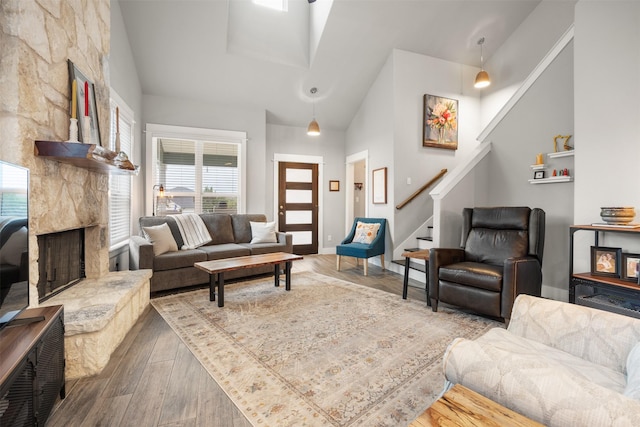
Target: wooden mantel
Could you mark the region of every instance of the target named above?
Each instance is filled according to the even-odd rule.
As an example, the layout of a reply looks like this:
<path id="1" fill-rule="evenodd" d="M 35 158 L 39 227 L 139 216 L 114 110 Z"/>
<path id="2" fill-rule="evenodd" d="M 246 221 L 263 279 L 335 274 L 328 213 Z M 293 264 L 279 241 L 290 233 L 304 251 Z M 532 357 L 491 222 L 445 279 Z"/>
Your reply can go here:
<path id="1" fill-rule="evenodd" d="M 132 169 L 116 164 L 113 160 L 116 156 L 115 152 L 105 149 L 94 144 L 52 141 L 35 141 L 34 152 L 36 156 L 42 157 L 83 168 L 102 173 L 117 174 L 137 175 L 139 171 L 138 166 Z"/>

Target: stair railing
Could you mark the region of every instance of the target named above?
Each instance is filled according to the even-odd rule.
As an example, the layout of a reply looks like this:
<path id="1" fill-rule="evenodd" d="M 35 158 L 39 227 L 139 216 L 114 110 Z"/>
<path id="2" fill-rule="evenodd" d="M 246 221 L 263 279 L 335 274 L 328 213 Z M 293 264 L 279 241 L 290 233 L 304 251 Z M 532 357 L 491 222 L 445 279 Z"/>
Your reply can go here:
<path id="1" fill-rule="evenodd" d="M 443 169 L 437 174 L 429 181 L 427 183 L 417 190 L 406 199 L 402 202 L 400 204 L 396 205 L 396 209 L 400 210 L 406 205 L 413 200 L 418 196 L 424 191 L 435 183 L 439 179 L 447 173 L 447 168 Z"/>

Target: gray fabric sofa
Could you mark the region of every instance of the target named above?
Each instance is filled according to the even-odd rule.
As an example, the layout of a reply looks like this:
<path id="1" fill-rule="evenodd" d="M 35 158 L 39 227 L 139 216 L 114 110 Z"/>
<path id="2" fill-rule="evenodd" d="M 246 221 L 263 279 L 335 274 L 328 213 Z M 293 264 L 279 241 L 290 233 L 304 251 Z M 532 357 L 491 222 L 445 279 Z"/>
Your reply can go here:
<path id="1" fill-rule="evenodd" d="M 250 222 L 266 222 L 266 216 L 262 214 L 200 214 L 213 240 L 209 243 L 196 249 L 180 250 L 155 256 L 152 245 L 142 234 L 143 227 L 154 226 L 167 223 L 180 248 L 182 240 L 177 224 L 171 216 L 159 216 L 143 217 L 139 219 L 140 235 L 130 237 L 130 270 L 147 269 L 153 270 L 150 286 L 151 293 L 166 290 L 209 283 L 209 274 L 195 268 L 194 263 L 203 261 L 234 257 L 280 252 L 292 253 L 292 236 L 286 233 L 276 232 L 278 243 L 261 243 L 251 244 L 252 236 Z M 241 277 L 273 272 L 273 266 L 232 271 L 225 274 L 225 280 Z"/>

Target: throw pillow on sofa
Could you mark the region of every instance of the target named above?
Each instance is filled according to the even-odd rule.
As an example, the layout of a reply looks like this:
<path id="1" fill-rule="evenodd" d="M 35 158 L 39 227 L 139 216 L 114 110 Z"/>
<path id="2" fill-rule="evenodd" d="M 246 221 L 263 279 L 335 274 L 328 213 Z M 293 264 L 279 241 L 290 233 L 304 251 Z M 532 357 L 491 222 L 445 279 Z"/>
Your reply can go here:
<path id="1" fill-rule="evenodd" d="M 251 220 L 250 224 L 251 228 L 252 236 L 251 244 L 260 243 L 277 243 L 276 231 L 275 222 L 252 222 Z"/>
<path id="2" fill-rule="evenodd" d="M 374 240 L 377 235 L 378 231 L 380 227 L 380 223 L 366 223 L 358 221 L 356 227 L 355 235 L 352 241 L 356 243 L 370 244 Z"/>
<path id="3" fill-rule="evenodd" d="M 172 234 L 168 224 L 164 223 L 156 226 L 143 227 L 143 230 L 148 239 L 153 245 L 153 251 L 156 256 L 168 252 L 178 251 L 177 244 Z"/>

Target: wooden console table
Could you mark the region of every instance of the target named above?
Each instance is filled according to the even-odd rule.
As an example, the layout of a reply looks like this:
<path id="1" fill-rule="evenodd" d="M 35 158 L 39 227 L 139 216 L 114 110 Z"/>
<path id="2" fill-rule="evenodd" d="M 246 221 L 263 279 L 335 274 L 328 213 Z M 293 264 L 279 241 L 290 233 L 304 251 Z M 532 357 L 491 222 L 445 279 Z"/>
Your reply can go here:
<path id="1" fill-rule="evenodd" d="M 511 410 L 457 383 L 439 399 L 431 405 L 428 409 L 409 425 L 409 427 L 419 427 L 434 426 L 448 427 L 498 426 L 523 427 L 544 427 L 543 425 Z"/>
<path id="2" fill-rule="evenodd" d="M 0 398 L 3 404 L 0 414 L 0 426 L 44 426 L 58 396 L 65 398 L 64 353 L 64 331 L 63 306 L 57 305 L 24 310 L 11 324 L 0 331 Z"/>

